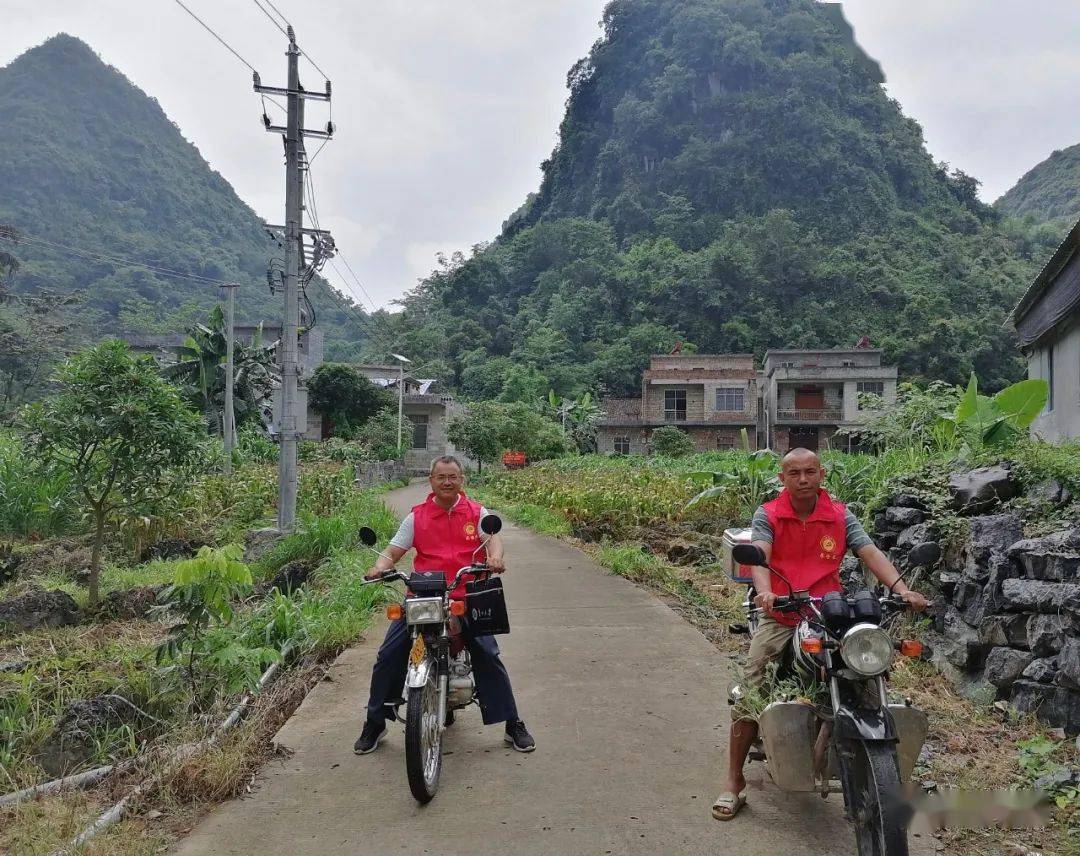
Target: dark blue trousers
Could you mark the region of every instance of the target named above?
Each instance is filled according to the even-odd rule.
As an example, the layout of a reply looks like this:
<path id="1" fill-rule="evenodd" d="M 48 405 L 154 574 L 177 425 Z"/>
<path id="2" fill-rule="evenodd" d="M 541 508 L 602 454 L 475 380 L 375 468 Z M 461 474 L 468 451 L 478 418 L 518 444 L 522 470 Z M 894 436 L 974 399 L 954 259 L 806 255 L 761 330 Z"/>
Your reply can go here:
<path id="1" fill-rule="evenodd" d="M 465 635 L 476 683 L 478 700 L 484 724 L 518 720 L 518 713 L 508 673 L 501 659 L 498 645 L 494 636 L 471 636 L 466 629 Z M 368 719 L 376 722 L 387 718 L 388 711 L 385 702 L 402 697 L 411 644 L 408 628 L 403 620 L 391 622 L 373 668 L 367 712 Z"/>

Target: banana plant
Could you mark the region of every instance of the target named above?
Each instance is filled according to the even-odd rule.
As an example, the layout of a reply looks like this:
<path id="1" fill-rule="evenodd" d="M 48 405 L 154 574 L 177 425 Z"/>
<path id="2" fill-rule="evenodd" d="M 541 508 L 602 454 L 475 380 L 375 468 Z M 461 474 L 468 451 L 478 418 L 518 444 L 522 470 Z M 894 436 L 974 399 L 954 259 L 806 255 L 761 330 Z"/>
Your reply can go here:
<path id="1" fill-rule="evenodd" d="M 733 469 L 722 471 L 702 471 L 691 473 L 689 477 L 692 481 L 709 486 L 702 490 L 686 504 L 687 509 L 700 503 L 724 497 L 735 497 L 742 515 L 749 518 L 761 503 L 773 498 L 780 492 L 781 484 L 779 477 L 779 457 L 771 450 L 760 450 L 752 452 L 747 452 L 737 460 Z"/>
<path id="2" fill-rule="evenodd" d="M 969 445 L 1000 446 L 1006 445 L 1018 438 L 1034 421 L 1046 406 L 1049 394 L 1048 382 L 1042 379 L 1032 379 L 1021 381 L 1003 389 L 992 398 L 979 393 L 977 376 L 972 373 L 965 393 L 958 404 L 954 418 L 956 428 L 964 437 Z"/>

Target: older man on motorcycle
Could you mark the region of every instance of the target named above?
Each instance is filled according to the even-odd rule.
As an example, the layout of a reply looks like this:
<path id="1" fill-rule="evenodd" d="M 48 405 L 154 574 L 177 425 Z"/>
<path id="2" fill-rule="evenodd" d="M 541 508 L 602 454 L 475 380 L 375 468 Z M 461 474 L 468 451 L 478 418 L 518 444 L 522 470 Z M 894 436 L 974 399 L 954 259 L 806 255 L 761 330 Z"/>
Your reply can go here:
<path id="1" fill-rule="evenodd" d="M 767 562 L 787 578 L 797 590 L 808 590 L 812 596 L 843 590 L 839 571 L 844 554 L 850 549 L 885 587 L 891 587 L 914 610 L 926 609 L 928 602 L 922 595 L 909 589 L 885 554 L 874 544 L 854 515 L 821 488 L 826 472 L 816 452 L 796 447 L 781 460 L 780 479 L 784 488 L 778 497 L 758 508 L 752 519 L 752 542 L 764 552 Z M 756 604 L 764 613 L 752 638 L 744 677 L 747 686 L 760 686 L 769 663 L 780 658 L 791 640 L 799 619 L 771 610 L 777 598 L 773 582 L 783 583 L 765 567 L 752 568 Z M 744 763 L 758 734 L 757 723 L 736 711 L 729 746 L 729 771 L 724 791 L 713 805 L 713 817 L 724 822 L 733 818 L 745 803 Z"/>
<path id="2" fill-rule="evenodd" d="M 365 576 L 366 581 L 377 579 L 392 568 L 411 549 L 415 549 L 414 569 L 418 571 L 441 571 L 451 575 L 460 567 L 470 564 L 480 542 L 480 521 L 488 513 L 485 508 L 467 497 L 463 491 L 464 475 L 460 462 L 452 456 L 442 456 L 432 463 L 429 478 L 431 493 L 406 516 L 386 550 Z M 472 663 L 483 721 L 487 724 L 505 722 L 505 742 L 517 751 L 530 753 L 535 747 L 534 740 L 519 717 L 508 673 L 501 660 L 496 639 L 491 636 L 471 636 L 466 629 L 467 644 Z M 388 705 L 402 696 L 411 641 L 404 619 L 391 623 L 373 668 L 365 725 L 354 746 L 355 754 L 368 754 L 375 750 L 387 732 Z M 495 534 L 479 552 L 479 558 L 498 574 L 505 571 L 503 543 Z M 455 599 L 465 596 L 463 580 L 452 595 Z"/>

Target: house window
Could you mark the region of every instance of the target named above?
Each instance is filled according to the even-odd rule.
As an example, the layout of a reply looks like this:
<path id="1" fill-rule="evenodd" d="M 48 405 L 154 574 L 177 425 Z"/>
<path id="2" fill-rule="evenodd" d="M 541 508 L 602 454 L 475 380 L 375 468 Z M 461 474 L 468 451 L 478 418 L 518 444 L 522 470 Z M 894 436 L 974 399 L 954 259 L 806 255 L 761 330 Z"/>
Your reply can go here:
<path id="1" fill-rule="evenodd" d="M 795 361 L 782 361 L 780 364 L 780 368 L 795 368 Z"/>
<path id="2" fill-rule="evenodd" d="M 613 447 L 615 454 L 624 455 L 630 455 L 630 438 L 627 436 L 615 436 L 613 442 Z"/>
<path id="3" fill-rule="evenodd" d="M 716 438 L 716 446 L 717 450 L 731 450 L 736 448 L 735 438 L 730 435 L 718 435 Z"/>
<path id="4" fill-rule="evenodd" d="M 415 414 L 408 417 L 413 425 L 413 430 L 412 449 L 427 449 L 428 445 L 428 435 L 429 419 L 428 415 L 422 414 Z"/>
<path id="5" fill-rule="evenodd" d="M 884 397 L 884 382 L 880 381 L 857 382 L 857 392 L 876 395 L 880 397 Z"/>
<path id="6" fill-rule="evenodd" d="M 686 421 L 687 417 L 686 398 L 686 390 L 665 390 L 665 419 L 668 421 Z"/>
<path id="7" fill-rule="evenodd" d="M 842 360 L 842 367 L 848 368 L 852 368 L 856 367 L 856 362 L 853 360 Z"/>
<path id="8" fill-rule="evenodd" d="M 741 388 L 718 388 L 716 391 L 716 410 L 724 412 L 745 412 L 745 389 Z"/>

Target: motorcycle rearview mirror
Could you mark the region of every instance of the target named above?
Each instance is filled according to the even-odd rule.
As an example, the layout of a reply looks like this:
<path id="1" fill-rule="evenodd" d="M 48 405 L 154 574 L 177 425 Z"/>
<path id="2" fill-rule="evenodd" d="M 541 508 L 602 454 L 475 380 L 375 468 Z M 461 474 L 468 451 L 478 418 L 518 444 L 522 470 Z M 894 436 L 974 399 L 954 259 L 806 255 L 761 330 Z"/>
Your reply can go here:
<path id="1" fill-rule="evenodd" d="M 497 515 L 489 513 L 483 517 L 480 523 L 480 530 L 488 536 L 492 536 L 500 532 L 503 524 L 501 518 Z"/>
<path id="2" fill-rule="evenodd" d="M 362 544 L 370 548 L 375 547 L 378 539 L 375 531 L 369 527 L 361 527 L 358 533 L 359 540 Z"/>

